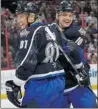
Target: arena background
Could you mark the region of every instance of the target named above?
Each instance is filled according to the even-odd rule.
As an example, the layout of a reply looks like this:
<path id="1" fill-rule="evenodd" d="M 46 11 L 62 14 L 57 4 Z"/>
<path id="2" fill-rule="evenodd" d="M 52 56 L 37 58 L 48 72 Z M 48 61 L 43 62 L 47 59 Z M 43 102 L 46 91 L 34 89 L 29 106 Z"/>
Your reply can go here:
<path id="1" fill-rule="evenodd" d="M 15 40 L 18 36 L 17 37 L 17 33 L 19 30 L 17 22 L 17 17 L 16 10 L 17 4 L 19 0 L 1 0 L 1 69 L 1 99 L 6 99 L 6 97 L 4 85 L 5 80 L 12 78 L 13 78 L 15 71 L 15 55 L 17 50 L 15 48 L 15 44 L 16 44 Z M 93 89 L 98 89 L 97 78 L 97 73 L 98 75 L 97 68 L 97 64 L 98 60 L 97 55 L 97 47 L 98 41 L 97 43 L 98 35 L 98 26 L 97 28 L 98 22 L 98 5 L 97 0 L 84 0 L 86 1 L 80 0 L 69 0 L 73 3 L 74 11 L 74 22 L 79 24 L 80 25 L 84 28 L 87 29 L 90 24 L 93 23 L 93 26 L 92 26 L 89 31 L 93 34 L 86 34 L 88 35 L 86 41 L 85 40 L 86 45 L 85 50 L 85 56 L 91 67 L 90 73 L 92 86 Z M 39 6 L 39 18 L 42 22 L 49 23 L 55 21 L 55 13 L 56 9 L 61 1 L 62 0 L 30 0 L 28 1 L 36 2 Z M 91 12 L 94 12 L 94 15 L 92 19 L 90 20 L 87 19 L 91 17 Z M 94 31 L 95 29 L 96 31 L 96 32 Z"/>

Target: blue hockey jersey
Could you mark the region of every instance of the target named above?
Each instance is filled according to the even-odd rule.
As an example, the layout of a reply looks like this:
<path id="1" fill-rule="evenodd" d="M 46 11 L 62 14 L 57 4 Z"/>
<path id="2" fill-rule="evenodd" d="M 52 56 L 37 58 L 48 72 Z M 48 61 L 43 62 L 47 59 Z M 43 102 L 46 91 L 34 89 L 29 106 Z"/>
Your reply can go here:
<path id="1" fill-rule="evenodd" d="M 45 26 L 39 26 L 39 27 L 35 29 L 34 25 L 33 28 L 33 29 L 28 28 L 24 30 L 20 33 L 21 35 L 21 43 L 23 44 L 20 44 L 20 51 L 21 52 L 20 59 L 22 55 L 22 57 L 21 61 L 20 61 L 18 66 L 16 70 L 16 76 L 21 79 L 23 80 L 32 79 L 30 78 L 39 79 L 50 77 L 61 75 L 63 75 L 65 74 L 63 69 L 59 63 L 58 59 L 59 57 L 59 50 L 57 45 L 45 30 Z M 52 24 L 47 26 L 54 32 L 55 36 L 58 36 L 57 31 L 59 31 L 55 28 L 53 27 L 56 25 Z M 30 41 L 26 40 L 29 39 L 30 37 Z M 26 35 L 28 35 L 28 37 L 27 39 Z M 24 38 L 24 34 L 25 32 L 25 37 Z M 25 51 L 26 48 L 28 50 L 26 51 Z M 22 53 L 25 52 L 25 55 Z M 23 47 L 25 48 L 24 50 L 23 48 Z M 26 44 L 28 43 L 29 45 Z"/>
<path id="2" fill-rule="evenodd" d="M 32 36 L 36 28 L 42 25 L 42 23 L 38 22 L 36 23 L 34 23 L 30 26 L 21 30 L 18 34 L 18 38 L 17 49 L 16 57 L 15 62 L 16 60 L 16 66 L 18 66 L 26 54 L 30 44 Z"/>

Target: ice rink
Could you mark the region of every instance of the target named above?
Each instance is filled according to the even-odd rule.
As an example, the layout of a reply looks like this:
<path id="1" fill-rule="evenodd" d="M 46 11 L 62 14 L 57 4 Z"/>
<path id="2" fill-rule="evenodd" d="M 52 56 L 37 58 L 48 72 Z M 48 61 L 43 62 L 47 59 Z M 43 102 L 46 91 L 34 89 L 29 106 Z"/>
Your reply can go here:
<path id="1" fill-rule="evenodd" d="M 1 108 L 18 108 L 16 107 L 6 99 L 5 100 L 1 100 Z M 94 91 L 97 96 L 97 90 Z"/>

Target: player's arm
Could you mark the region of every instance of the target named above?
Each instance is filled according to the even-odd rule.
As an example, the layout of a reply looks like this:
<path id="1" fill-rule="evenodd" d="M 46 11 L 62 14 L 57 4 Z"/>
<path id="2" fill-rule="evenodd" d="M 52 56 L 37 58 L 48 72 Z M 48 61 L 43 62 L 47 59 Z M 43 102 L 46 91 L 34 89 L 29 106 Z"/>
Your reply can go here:
<path id="1" fill-rule="evenodd" d="M 16 77 L 20 79 L 21 80 L 26 81 L 29 77 L 30 76 L 31 76 L 34 71 L 35 68 L 37 64 L 37 57 L 38 51 L 37 42 L 37 38 L 38 34 L 36 29 L 35 32 L 34 32 L 32 37 L 31 40 L 29 47 L 26 54 L 23 59 L 19 65 L 16 70 L 16 74 L 15 72 Z"/>
<path id="2" fill-rule="evenodd" d="M 65 44 L 66 46 L 65 50 L 64 48 L 65 54 L 66 52 L 68 56 L 71 61 L 71 64 L 69 64 L 70 68 L 69 66 L 69 72 L 71 72 L 73 76 L 77 81 L 79 84 L 79 85 L 84 86 L 88 86 L 89 84 L 89 77 L 88 73 L 89 69 L 88 68 L 84 66 L 83 62 L 81 61 L 80 52 L 80 47 L 72 41 L 69 41 Z M 65 51 L 69 51 L 69 53 L 67 52 Z M 66 73 L 66 70 L 64 67 L 65 71 Z M 76 71 L 77 69 L 77 73 Z"/>
<path id="3" fill-rule="evenodd" d="M 33 73 L 35 68 L 37 64 L 37 56 L 38 52 L 36 40 L 37 40 L 36 36 L 38 35 L 34 36 L 36 33 L 37 35 L 36 30 L 34 34 L 32 37 L 30 45 L 28 50 L 27 53 L 24 58 L 21 62 L 19 66 L 17 67 L 15 75 L 15 76 L 16 77 L 11 80 L 6 81 L 6 84 L 5 82 L 7 96 L 10 102 L 14 104 L 15 106 L 20 107 L 21 107 L 21 103 L 17 100 L 22 97 L 21 94 L 21 87 L 32 74 Z"/>
<path id="4" fill-rule="evenodd" d="M 80 52 L 80 58 L 81 58 L 81 60 L 83 62 L 83 64 L 85 64 L 86 65 L 87 63 L 84 53 L 85 54 L 85 51 L 84 51 L 85 50 L 85 39 L 87 34 L 86 33 L 88 32 L 85 30 L 82 27 L 79 26 L 76 26 L 75 32 L 73 30 L 74 34 L 69 34 L 69 37 L 71 37 L 71 40 L 73 40 L 79 47 L 81 49 L 79 51 Z M 74 29 L 73 29 L 74 30 Z"/>

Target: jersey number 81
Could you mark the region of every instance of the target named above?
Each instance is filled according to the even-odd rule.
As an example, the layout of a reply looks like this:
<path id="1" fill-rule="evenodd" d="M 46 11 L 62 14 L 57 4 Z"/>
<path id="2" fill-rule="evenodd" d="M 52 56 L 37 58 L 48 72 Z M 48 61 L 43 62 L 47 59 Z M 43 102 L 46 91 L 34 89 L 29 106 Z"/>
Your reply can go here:
<path id="1" fill-rule="evenodd" d="M 20 43 L 20 49 L 27 49 L 28 40 L 22 40 Z"/>

